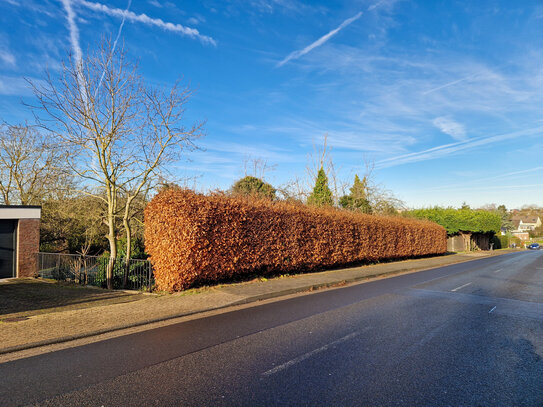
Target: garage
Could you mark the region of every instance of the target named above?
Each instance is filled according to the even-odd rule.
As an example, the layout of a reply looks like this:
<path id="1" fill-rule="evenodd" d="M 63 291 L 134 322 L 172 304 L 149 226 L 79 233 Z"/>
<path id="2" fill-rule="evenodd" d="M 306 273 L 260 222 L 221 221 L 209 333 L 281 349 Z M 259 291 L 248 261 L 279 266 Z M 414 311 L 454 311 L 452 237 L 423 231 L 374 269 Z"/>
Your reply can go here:
<path id="1" fill-rule="evenodd" d="M 15 277 L 15 268 L 16 260 L 15 256 L 16 238 L 16 231 L 17 221 L 10 219 L 0 219 L 0 278 L 6 278 Z"/>
<path id="2" fill-rule="evenodd" d="M 37 270 L 37 254 L 39 250 L 39 230 L 41 214 L 41 207 L 37 206 L 12 206 L 0 205 L 0 279 L 18 277 L 29 277 L 34 276 Z"/>

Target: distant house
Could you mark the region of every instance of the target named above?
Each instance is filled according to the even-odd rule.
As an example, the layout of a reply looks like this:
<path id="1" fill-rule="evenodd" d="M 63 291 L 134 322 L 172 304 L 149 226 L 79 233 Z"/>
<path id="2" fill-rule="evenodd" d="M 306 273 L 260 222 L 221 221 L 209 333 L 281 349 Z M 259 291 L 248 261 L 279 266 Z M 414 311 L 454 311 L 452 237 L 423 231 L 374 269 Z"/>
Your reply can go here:
<path id="1" fill-rule="evenodd" d="M 514 229 L 512 232 L 513 235 L 518 237 L 522 240 L 529 240 L 529 232 L 534 230 L 542 225 L 541 219 L 537 216 L 513 216 L 512 221 Z"/>

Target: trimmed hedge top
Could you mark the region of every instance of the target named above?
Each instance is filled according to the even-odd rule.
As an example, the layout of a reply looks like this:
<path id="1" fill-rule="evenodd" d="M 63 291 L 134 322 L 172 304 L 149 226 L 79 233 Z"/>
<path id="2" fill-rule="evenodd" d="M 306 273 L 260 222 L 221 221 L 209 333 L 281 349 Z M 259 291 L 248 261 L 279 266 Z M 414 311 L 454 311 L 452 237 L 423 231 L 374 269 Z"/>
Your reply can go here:
<path id="1" fill-rule="evenodd" d="M 426 219 L 434 222 L 444 227 L 449 235 L 453 235 L 460 232 L 483 233 L 496 233 L 500 231 L 501 225 L 501 219 L 500 215 L 484 210 L 460 209 L 435 207 L 433 208 L 412 210 L 407 214 L 418 219 Z"/>

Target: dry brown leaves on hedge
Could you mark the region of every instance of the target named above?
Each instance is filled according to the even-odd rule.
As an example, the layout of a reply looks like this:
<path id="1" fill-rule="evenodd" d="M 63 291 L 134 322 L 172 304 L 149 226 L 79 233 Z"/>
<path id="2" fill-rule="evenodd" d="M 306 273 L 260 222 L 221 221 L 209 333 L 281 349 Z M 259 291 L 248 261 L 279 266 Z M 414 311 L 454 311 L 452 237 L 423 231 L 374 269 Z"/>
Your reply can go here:
<path id="1" fill-rule="evenodd" d="M 444 253 L 446 249 L 446 232 L 444 228 L 431 222 L 395 217 L 385 217 L 355 213 L 343 210 L 315 208 L 295 203 L 277 202 L 219 195 L 206 196 L 187 190 L 167 190 L 157 195 L 148 205 L 145 211 L 145 234 L 146 250 L 153 264 L 158 289 L 171 291 L 182 290 L 197 284 L 227 279 L 234 276 L 259 272 L 290 273 L 359 262 L 409 257 Z"/>

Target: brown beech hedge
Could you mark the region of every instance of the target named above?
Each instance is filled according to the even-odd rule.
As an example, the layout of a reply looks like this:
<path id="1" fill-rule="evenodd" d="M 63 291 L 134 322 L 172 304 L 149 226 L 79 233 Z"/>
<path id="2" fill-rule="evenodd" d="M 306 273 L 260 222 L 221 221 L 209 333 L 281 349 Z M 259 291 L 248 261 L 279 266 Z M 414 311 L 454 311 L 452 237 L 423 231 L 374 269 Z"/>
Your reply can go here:
<path id="1" fill-rule="evenodd" d="M 171 291 L 182 290 L 199 284 L 228 279 L 234 276 L 253 273 L 306 271 L 351 263 L 446 253 L 446 232 L 444 228 L 432 222 L 396 217 L 385 217 L 355 213 L 344 210 L 314 208 L 300 204 L 218 195 L 201 195 L 188 190 L 169 189 L 160 193 L 145 208 L 145 246 L 154 267 L 157 289 Z"/>

